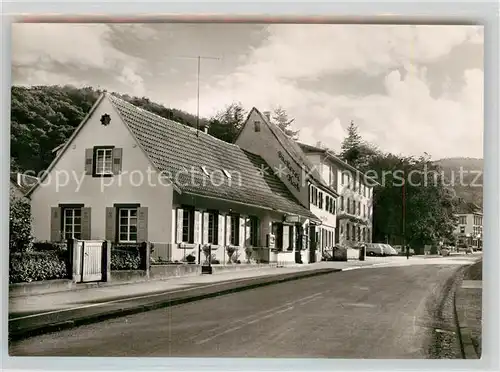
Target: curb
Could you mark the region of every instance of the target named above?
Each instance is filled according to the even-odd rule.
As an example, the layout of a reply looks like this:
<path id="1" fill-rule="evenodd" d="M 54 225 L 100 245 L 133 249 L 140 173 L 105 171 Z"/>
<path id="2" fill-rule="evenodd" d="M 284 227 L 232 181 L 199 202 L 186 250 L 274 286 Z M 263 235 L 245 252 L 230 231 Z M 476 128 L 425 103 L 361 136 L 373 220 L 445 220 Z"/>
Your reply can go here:
<path id="1" fill-rule="evenodd" d="M 460 324 L 460 320 L 458 315 L 457 306 L 456 296 L 461 287 L 465 274 L 470 268 L 473 264 L 471 264 L 465 268 L 462 272 L 456 288 L 453 295 L 453 300 L 454 314 L 457 331 L 461 352 L 462 359 L 481 359 L 478 355 L 474 346 L 467 327 L 462 327 Z"/>
<path id="2" fill-rule="evenodd" d="M 204 293 L 203 288 L 193 288 L 193 291 L 201 291 L 202 293 L 171 298 L 165 300 L 144 304 L 138 306 L 114 310 L 83 317 L 45 324 L 38 326 L 12 330 L 9 323 L 9 332 L 8 336 L 9 342 L 16 341 L 39 335 L 55 332 L 112 319 L 173 306 L 229 294 L 271 285 L 328 274 L 345 270 L 341 269 L 317 269 L 304 272 L 281 274 L 275 275 L 270 278 L 248 278 L 249 283 L 245 283 L 221 290 L 210 290 Z M 167 297 L 169 292 L 164 292 Z M 222 286 L 229 284 L 225 283 L 220 285 Z"/>

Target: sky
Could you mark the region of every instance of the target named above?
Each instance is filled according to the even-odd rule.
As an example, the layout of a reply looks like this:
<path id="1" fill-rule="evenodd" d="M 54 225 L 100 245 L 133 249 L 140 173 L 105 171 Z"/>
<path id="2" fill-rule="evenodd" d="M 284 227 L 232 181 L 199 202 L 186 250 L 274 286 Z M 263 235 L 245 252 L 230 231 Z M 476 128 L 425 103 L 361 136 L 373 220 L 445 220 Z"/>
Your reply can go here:
<path id="1" fill-rule="evenodd" d="M 279 106 L 286 110 L 299 134 L 299 140 L 312 145 L 322 145 L 338 151 L 351 120 L 357 125 L 363 138 L 383 150 L 398 154 L 419 156 L 427 152 L 434 160 L 446 157 L 483 157 L 483 89 L 484 79 L 483 56 L 483 28 L 479 26 L 259 24 L 14 24 L 12 28 L 12 85 L 71 84 L 77 86 L 91 86 L 127 94 L 147 97 L 166 106 L 196 114 L 197 92 L 197 56 L 210 57 L 201 59 L 200 84 L 200 115 L 208 118 L 234 102 L 239 102 L 248 110 L 255 107 L 262 111 L 271 111 Z"/>

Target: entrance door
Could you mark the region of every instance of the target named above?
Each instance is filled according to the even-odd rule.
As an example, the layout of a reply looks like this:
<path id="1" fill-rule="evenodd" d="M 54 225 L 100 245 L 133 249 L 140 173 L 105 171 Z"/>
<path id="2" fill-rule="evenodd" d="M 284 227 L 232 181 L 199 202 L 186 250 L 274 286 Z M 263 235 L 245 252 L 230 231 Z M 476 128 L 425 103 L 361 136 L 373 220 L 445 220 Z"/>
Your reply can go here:
<path id="1" fill-rule="evenodd" d="M 81 258 L 82 268 L 81 272 L 82 274 L 81 281 L 84 282 L 101 281 L 103 277 L 102 267 L 103 245 L 103 241 L 83 241 L 81 247 L 82 254 Z"/>
<path id="2" fill-rule="evenodd" d="M 317 240 L 316 227 L 312 225 L 310 227 L 309 236 L 310 242 L 309 246 L 310 248 L 309 252 L 310 256 L 309 259 L 309 263 L 313 263 L 316 262 L 316 256 L 317 244 L 318 244 Z"/>

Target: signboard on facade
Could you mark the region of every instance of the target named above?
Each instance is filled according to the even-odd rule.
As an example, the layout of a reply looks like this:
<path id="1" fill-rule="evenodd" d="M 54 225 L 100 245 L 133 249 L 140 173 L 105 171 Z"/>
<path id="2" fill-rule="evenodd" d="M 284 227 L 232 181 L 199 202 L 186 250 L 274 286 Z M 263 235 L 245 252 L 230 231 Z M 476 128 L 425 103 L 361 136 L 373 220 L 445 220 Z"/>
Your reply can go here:
<path id="1" fill-rule="evenodd" d="M 285 218 L 285 222 L 288 223 L 299 223 L 300 221 L 300 217 L 297 215 L 287 215 Z"/>
<path id="2" fill-rule="evenodd" d="M 300 191 L 300 175 L 299 171 L 292 166 L 291 162 L 287 159 L 285 157 L 282 151 L 278 150 L 278 156 L 279 158 L 285 166 L 287 168 L 286 177 L 290 184 L 298 190 L 296 191 Z"/>

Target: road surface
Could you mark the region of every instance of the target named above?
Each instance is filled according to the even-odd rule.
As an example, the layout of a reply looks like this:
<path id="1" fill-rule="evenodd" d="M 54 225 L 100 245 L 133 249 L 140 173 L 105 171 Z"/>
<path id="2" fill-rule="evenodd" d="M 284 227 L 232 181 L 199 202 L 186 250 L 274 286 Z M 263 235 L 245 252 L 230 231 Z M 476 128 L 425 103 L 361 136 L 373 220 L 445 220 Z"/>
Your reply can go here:
<path id="1" fill-rule="evenodd" d="M 15 356 L 64 356 L 195 357 L 199 356 L 222 357 L 288 357 L 365 358 L 428 358 L 436 329 L 446 329 L 436 317 L 442 301 L 445 284 L 457 269 L 458 265 L 448 265 L 443 260 L 443 264 L 372 268 L 335 273 L 256 289 L 116 319 L 11 343 L 8 354 Z"/>

